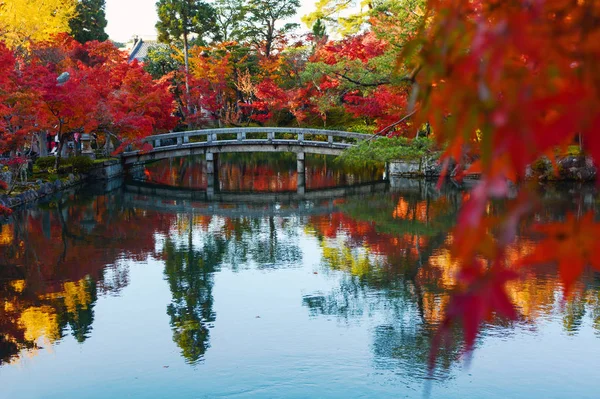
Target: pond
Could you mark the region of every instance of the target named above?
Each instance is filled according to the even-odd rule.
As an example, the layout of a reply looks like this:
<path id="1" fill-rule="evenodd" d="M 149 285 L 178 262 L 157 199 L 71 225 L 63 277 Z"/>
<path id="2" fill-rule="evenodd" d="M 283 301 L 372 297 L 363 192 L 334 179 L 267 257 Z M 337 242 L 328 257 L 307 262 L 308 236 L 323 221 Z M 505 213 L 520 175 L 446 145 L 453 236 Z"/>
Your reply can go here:
<path id="1" fill-rule="evenodd" d="M 0 225 L 0 398 L 138 398 L 422 398 L 427 390 L 431 398 L 597 398 L 600 378 L 600 274 L 589 271 L 577 285 L 572 301 L 565 302 L 555 266 L 528 269 L 526 277 L 509 285 L 509 294 L 521 313 L 517 322 L 496 319 L 483 327 L 471 358 L 462 357 L 460 336 L 440 354 L 435 372 L 429 377 L 427 366 L 432 334 L 437 329 L 454 283 L 455 266 L 449 255 L 450 232 L 465 194 L 452 186 L 437 191 L 433 182 L 403 180 L 385 183 L 380 169 L 347 171 L 324 157 L 307 160 L 306 192 L 298 193 L 294 158 L 233 157 L 222 159 L 216 193 L 209 199 L 203 192 L 207 182 L 201 160 L 190 159 L 152 164 L 143 172 L 146 182 L 112 181 L 107 185 L 80 188 L 16 211 L 8 223 Z M 566 211 L 596 208 L 596 187 L 562 186 L 543 189 L 536 220 L 552 220 L 563 217 Z M 508 254 L 516 259 L 536 245 L 531 237 L 520 235 Z"/>

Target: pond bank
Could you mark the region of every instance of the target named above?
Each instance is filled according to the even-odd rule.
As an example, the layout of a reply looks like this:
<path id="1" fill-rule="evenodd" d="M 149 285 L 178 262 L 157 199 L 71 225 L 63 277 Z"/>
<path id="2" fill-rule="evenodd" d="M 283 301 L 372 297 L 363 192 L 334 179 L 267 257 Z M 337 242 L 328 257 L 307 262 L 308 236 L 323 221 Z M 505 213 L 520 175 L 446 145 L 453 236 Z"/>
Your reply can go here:
<path id="1" fill-rule="evenodd" d="M 25 204 L 76 186 L 82 184 L 92 182 L 112 179 L 123 175 L 124 171 L 122 164 L 117 160 L 108 160 L 100 164 L 97 164 L 91 171 L 85 174 L 69 174 L 65 179 L 58 179 L 52 182 L 42 182 L 41 180 L 31 185 L 31 188 L 20 193 L 6 194 L 0 195 L 0 204 L 8 208 L 15 208 Z"/>
<path id="2" fill-rule="evenodd" d="M 524 179 L 529 181 L 550 182 L 591 182 L 596 180 L 597 174 L 597 168 L 591 157 L 571 156 L 565 156 L 556 160 L 556 166 L 553 166 L 550 160 L 544 158 L 527 167 L 526 173 Z M 438 179 L 442 173 L 442 168 L 435 158 L 425 158 L 413 160 L 397 160 L 389 162 L 388 167 L 388 172 L 391 177 L 396 177 Z M 479 179 L 479 174 L 471 174 L 467 176 L 471 179 Z M 455 170 L 449 173 L 450 177 L 456 176 Z"/>

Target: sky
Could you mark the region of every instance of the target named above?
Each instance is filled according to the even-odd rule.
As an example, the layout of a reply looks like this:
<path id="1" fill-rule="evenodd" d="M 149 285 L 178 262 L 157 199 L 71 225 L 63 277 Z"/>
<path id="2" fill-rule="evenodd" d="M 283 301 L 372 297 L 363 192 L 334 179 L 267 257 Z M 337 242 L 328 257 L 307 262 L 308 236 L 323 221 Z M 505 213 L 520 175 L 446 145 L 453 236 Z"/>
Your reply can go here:
<path id="1" fill-rule="evenodd" d="M 106 0 L 106 16 L 108 23 L 106 31 L 111 39 L 118 42 L 128 42 L 135 34 L 141 37 L 156 36 L 155 25 L 157 21 L 156 7 L 155 6 L 156 0 Z M 301 7 L 296 17 L 293 22 L 300 22 L 300 16 L 304 15 L 314 9 L 314 5 L 317 0 L 301 0 Z"/>

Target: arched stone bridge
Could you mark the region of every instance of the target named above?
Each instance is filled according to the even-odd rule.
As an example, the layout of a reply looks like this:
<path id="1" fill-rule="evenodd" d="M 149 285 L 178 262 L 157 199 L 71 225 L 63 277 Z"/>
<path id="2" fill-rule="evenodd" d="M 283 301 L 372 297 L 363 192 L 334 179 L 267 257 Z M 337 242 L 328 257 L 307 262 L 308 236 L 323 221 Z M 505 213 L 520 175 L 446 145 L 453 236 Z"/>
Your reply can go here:
<path id="1" fill-rule="evenodd" d="M 357 142 L 373 136 L 365 134 L 332 130 L 293 128 L 269 127 L 248 127 L 246 128 L 233 128 L 213 129 L 179 132 L 156 135 L 147 137 L 145 141 L 153 145 L 153 149 L 145 152 L 139 151 L 125 152 L 122 156 L 125 164 L 129 165 L 176 157 L 199 155 L 205 155 L 207 163 L 207 173 L 215 173 L 214 160 L 219 153 L 238 152 L 291 152 L 297 154 L 298 166 L 298 172 L 303 173 L 305 154 L 341 155 L 342 151 L 352 146 Z"/>

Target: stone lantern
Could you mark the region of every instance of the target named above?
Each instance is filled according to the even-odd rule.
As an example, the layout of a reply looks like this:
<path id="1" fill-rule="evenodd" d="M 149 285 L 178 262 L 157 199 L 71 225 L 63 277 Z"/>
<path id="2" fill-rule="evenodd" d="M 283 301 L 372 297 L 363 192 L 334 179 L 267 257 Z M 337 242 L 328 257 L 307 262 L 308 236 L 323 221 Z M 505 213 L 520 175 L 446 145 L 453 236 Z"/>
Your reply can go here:
<path id="1" fill-rule="evenodd" d="M 92 159 L 95 159 L 95 154 L 92 148 L 91 147 L 91 137 L 88 133 L 83 133 L 80 138 L 82 155 L 88 157 Z"/>

